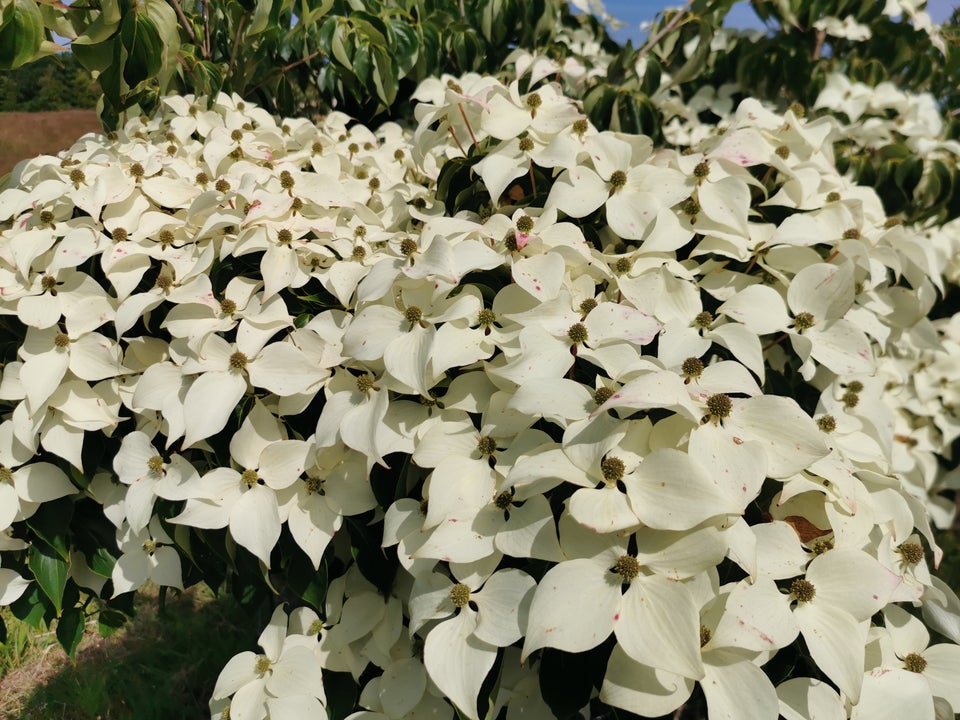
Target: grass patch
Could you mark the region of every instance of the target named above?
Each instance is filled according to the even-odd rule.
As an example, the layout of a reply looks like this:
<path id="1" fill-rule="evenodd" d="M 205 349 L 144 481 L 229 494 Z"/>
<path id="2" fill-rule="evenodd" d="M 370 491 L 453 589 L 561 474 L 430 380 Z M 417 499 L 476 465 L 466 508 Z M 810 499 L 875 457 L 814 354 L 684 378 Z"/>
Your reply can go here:
<path id="1" fill-rule="evenodd" d="M 177 596 L 169 594 L 162 618 L 158 614 L 158 598 L 156 589 L 143 593 L 138 604 L 138 616 L 110 638 L 99 637 L 95 624 L 89 624 L 74 665 L 58 646 L 53 631 L 39 633 L 17 620 L 4 608 L 3 614 L 8 630 L 7 644 L 0 647 L 0 718 L 7 720 L 128 720 L 209 719 L 208 701 L 217 676 L 231 656 L 254 645 L 256 632 L 239 606 L 231 600 L 214 598 L 210 592 L 197 587 Z"/>

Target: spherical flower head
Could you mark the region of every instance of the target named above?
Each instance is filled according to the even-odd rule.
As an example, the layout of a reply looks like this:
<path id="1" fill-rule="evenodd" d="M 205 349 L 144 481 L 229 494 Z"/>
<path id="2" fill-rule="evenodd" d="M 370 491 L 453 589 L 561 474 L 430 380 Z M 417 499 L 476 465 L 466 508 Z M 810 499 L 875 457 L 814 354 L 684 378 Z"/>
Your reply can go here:
<path id="1" fill-rule="evenodd" d="M 215 189 L 217 192 L 224 193 L 228 192 L 231 188 L 230 183 L 225 179 L 221 178 L 216 181 L 215 185 Z"/>
<path id="2" fill-rule="evenodd" d="M 144 541 L 142 545 L 143 550 L 146 554 L 151 555 L 155 554 L 158 548 L 158 544 L 154 539 L 149 539 Z"/>
<path id="3" fill-rule="evenodd" d="M 478 312 L 478 325 L 487 328 L 491 327 L 496 322 L 496 314 L 492 309 L 484 308 Z"/>
<path id="4" fill-rule="evenodd" d="M 13 482 L 13 473 L 10 469 L 3 465 L 0 465 L 0 482 L 8 483 Z"/>
<path id="5" fill-rule="evenodd" d="M 170 290 L 174 286 L 174 281 L 172 277 L 166 274 L 162 274 L 157 277 L 155 284 L 155 287 L 165 292 Z"/>
<path id="6" fill-rule="evenodd" d="M 817 418 L 816 422 L 820 431 L 821 431 L 827 434 L 834 432 L 837 426 L 836 419 L 831 415 L 827 414 Z"/>
<path id="7" fill-rule="evenodd" d="M 116 227 L 112 232 L 112 237 L 114 241 L 119 242 L 124 242 L 128 239 L 129 235 L 128 231 L 122 227 Z"/>
<path id="8" fill-rule="evenodd" d="M 588 338 L 588 332 L 586 326 L 581 323 L 576 323 L 569 328 L 567 332 L 568 338 L 576 345 L 584 343 Z"/>
<path id="9" fill-rule="evenodd" d="M 618 275 L 621 275 L 629 272 L 632 266 L 632 263 L 630 259 L 626 257 L 619 257 L 614 264 L 613 269 Z"/>
<path id="10" fill-rule="evenodd" d="M 699 358 L 693 357 L 689 357 L 683 361 L 681 368 L 681 372 L 687 380 L 695 379 L 700 377 L 704 370 L 704 364 Z"/>
<path id="11" fill-rule="evenodd" d="M 598 304 L 596 300 L 592 298 L 587 298 L 580 303 L 579 309 L 582 315 L 585 316 L 588 314 L 598 306 Z"/>
<path id="12" fill-rule="evenodd" d="M 615 393 L 610 387 L 602 386 L 595 390 L 593 397 L 594 402 L 599 406 L 604 404 Z"/>
<path id="13" fill-rule="evenodd" d="M 905 657 L 903 658 L 904 664 L 904 668 L 913 673 L 921 673 L 926 669 L 927 663 L 926 659 L 921 655 L 917 653 L 910 653 Z"/>
<path id="14" fill-rule="evenodd" d="M 375 380 L 373 376 L 369 374 L 364 374 L 356 377 L 356 385 L 359 392 L 366 393 L 373 389 L 375 384 Z"/>
<path id="15" fill-rule="evenodd" d="M 231 133 L 230 137 L 232 141 L 236 142 L 240 142 L 243 138 L 243 131 L 240 129 L 234 129 Z"/>
<path id="16" fill-rule="evenodd" d="M 525 102 L 526 107 L 531 111 L 531 117 L 535 117 L 537 109 L 542 106 L 542 98 L 536 91 L 527 95 Z"/>
<path id="17" fill-rule="evenodd" d="M 530 233 L 534 227 L 534 219 L 527 215 L 521 215 L 516 222 L 516 228 L 519 233 L 526 234 Z"/>
<path id="18" fill-rule="evenodd" d="M 355 261 L 360 262 L 364 260 L 367 253 L 366 249 L 362 246 L 354 246 L 351 257 Z"/>
<path id="19" fill-rule="evenodd" d="M 272 663 L 268 657 L 264 655 L 259 655 L 257 658 L 255 668 L 256 673 L 261 677 L 270 671 Z"/>
<path id="20" fill-rule="evenodd" d="M 609 182 L 611 188 L 611 192 L 616 192 L 625 186 L 627 182 L 627 174 L 622 170 L 616 170 L 611 174 Z"/>
<path id="21" fill-rule="evenodd" d="M 206 186 L 210 181 L 209 175 L 205 172 L 201 171 L 196 174 L 195 179 L 195 183 L 200 186 Z"/>
<path id="22" fill-rule="evenodd" d="M 248 489 L 259 483 L 260 477 L 256 470 L 250 469 L 245 469 L 241 475 L 241 481 Z"/>
<path id="23" fill-rule="evenodd" d="M 826 198 L 826 202 L 831 203 L 840 201 L 841 197 L 840 192 L 832 191 L 827 194 Z"/>
<path id="24" fill-rule="evenodd" d="M 834 545 L 832 541 L 827 539 L 817 539 L 813 546 L 813 551 L 815 555 L 821 555 L 833 549 Z"/>
<path id="25" fill-rule="evenodd" d="M 494 505 L 500 510 L 508 510 L 512 504 L 513 500 L 513 493 L 509 491 L 503 491 L 494 498 Z"/>
<path id="26" fill-rule="evenodd" d="M 625 464 L 622 459 L 611 456 L 601 459 L 601 472 L 606 482 L 612 485 L 622 480 L 625 472 Z"/>
<path id="27" fill-rule="evenodd" d="M 53 212 L 49 210 L 42 210 L 40 213 L 39 220 L 41 224 L 46 225 L 52 224 L 55 218 L 55 216 Z"/>
<path id="28" fill-rule="evenodd" d="M 481 455 L 486 456 L 492 455 L 496 451 L 497 447 L 496 441 L 492 438 L 488 436 L 482 436 L 478 439 L 477 448 Z"/>
<path id="29" fill-rule="evenodd" d="M 228 298 L 225 298 L 220 301 L 220 307 L 221 313 L 228 316 L 233 314 L 237 311 L 237 307 L 236 302 Z"/>
<path id="30" fill-rule="evenodd" d="M 710 640 L 712 637 L 712 631 L 708 628 L 701 624 L 700 629 L 700 648 L 704 647 Z"/>
<path id="31" fill-rule="evenodd" d="M 82 169 L 76 168 L 70 172 L 69 177 L 70 181 L 74 184 L 75 187 L 79 187 L 79 185 L 84 183 L 86 179 L 85 174 Z"/>
<path id="32" fill-rule="evenodd" d="M 296 213 L 302 210 L 304 203 L 302 199 L 298 197 L 293 197 L 291 204 L 291 210 Z"/>
<path id="33" fill-rule="evenodd" d="M 800 103 L 795 101 L 789 106 L 789 110 L 798 118 L 804 118 L 806 114 L 806 110 L 804 106 Z"/>
<path id="34" fill-rule="evenodd" d="M 860 230 L 856 228 L 849 228 L 843 232 L 842 239 L 860 239 L 861 235 Z"/>
<path id="35" fill-rule="evenodd" d="M 512 230 L 507 233 L 504 239 L 504 244 L 506 248 L 509 252 L 516 252 L 519 250 L 519 246 L 515 232 Z"/>
<path id="36" fill-rule="evenodd" d="M 323 485 L 324 483 L 322 478 L 314 476 L 307 476 L 304 480 L 308 495 L 318 494 L 319 495 L 324 495 Z"/>
<path id="37" fill-rule="evenodd" d="M 802 332 L 811 328 L 816 324 L 815 316 L 808 312 L 799 312 L 794 319 L 794 327 L 798 332 Z"/>
<path id="38" fill-rule="evenodd" d="M 701 207 L 697 199 L 690 197 L 683 201 L 681 205 L 681 211 L 688 216 L 695 216 L 701 211 Z"/>
<path id="39" fill-rule="evenodd" d="M 447 81 L 447 88 L 458 94 L 463 94 L 463 90 L 460 84 L 451 79 Z"/>
<path id="40" fill-rule="evenodd" d="M 451 589 L 449 595 L 451 601 L 456 608 L 463 608 L 469 603 L 471 594 L 470 587 L 462 583 L 456 583 Z"/>
<path id="41" fill-rule="evenodd" d="M 919 543 L 911 542 L 904 542 L 899 546 L 897 550 L 907 565 L 915 565 L 921 562 L 924 557 L 924 549 Z"/>
<path id="42" fill-rule="evenodd" d="M 816 594 L 815 586 L 807 580 L 802 578 L 798 578 L 791 583 L 790 590 L 790 594 L 800 602 L 809 602 L 813 600 Z"/>
<path id="43" fill-rule="evenodd" d="M 714 320 L 713 314 L 708 311 L 702 311 L 696 315 L 693 321 L 693 326 L 700 330 L 706 330 L 710 328 Z"/>
<path id="44" fill-rule="evenodd" d="M 323 625 L 322 621 L 318 619 L 313 621 L 309 627 L 307 631 L 307 635 L 319 635 L 323 629 Z"/>
<path id="45" fill-rule="evenodd" d="M 840 399 L 846 408 L 852 408 L 856 407 L 859 402 L 859 394 L 855 392 L 847 390 Z"/>
<path id="46" fill-rule="evenodd" d="M 243 353 L 239 351 L 235 351 L 229 358 L 229 365 L 231 369 L 238 370 L 242 370 L 246 368 L 248 361 L 248 357 Z"/>
<path id="47" fill-rule="evenodd" d="M 54 338 L 54 346 L 57 348 L 65 348 L 70 344 L 70 339 L 68 335 L 61 332 L 57 332 Z"/>
<path id="48" fill-rule="evenodd" d="M 418 324 L 421 322 L 423 316 L 423 312 L 421 308 L 417 306 L 409 306 L 404 312 L 405 319 L 413 325 Z"/>
<path id="49" fill-rule="evenodd" d="M 44 275 L 41 280 L 41 287 L 44 292 L 49 292 L 52 294 L 56 294 L 57 281 L 55 277 L 50 275 Z"/>
<path id="50" fill-rule="evenodd" d="M 585 118 L 580 118 L 575 120 L 572 126 L 572 131 L 576 134 L 581 137 L 588 131 L 589 127 L 589 121 Z"/>
<path id="51" fill-rule="evenodd" d="M 163 229 L 158 233 L 157 240 L 162 246 L 167 247 L 173 244 L 175 238 L 174 234 L 171 230 L 167 229 Z"/>
<path id="52" fill-rule="evenodd" d="M 295 180 L 289 171 L 285 170 L 280 173 L 280 183 L 282 188 L 286 190 L 292 189 L 295 185 Z"/>
<path id="53" fill-rule="evenodd" d="M 630 582 L 638 576 L 640 571 L 640 564 L 636 557 L 628 555 L 622 555 L 615 563 L 612 570 L 619 575 L 624 583 Z"/>
<path id="54" fill-rule="evenodd" d="M 709 161 L 703 160 L 696 165 L 693 171 L 693 176 L 699 180 L 702 180 L 708 177 L 710 172 L 710 168 Z"/>
<path id="55" fill-rule="evenodd" d="M 518 146 L 521 152 L 531 152 L 534 148 L 535 145 L 533 139 L 528 136 L 519 139 Z"/>
<path id="56" fill-rule="evenodd" d="M 368 187 L 371 191 L 375 191 L 379 189 L 381 185 L 380 178 L 374 177 L 369 179 L 368 183 Z"/>
<path id="57" fill-rule="evenodd" d="M 858 393 L 862 392 L 864 390 L 864 386 L 862 382 L 858 380 L 850 381 L 846 386 L 846 388 L 849 392 Z"/>
<path id="58" fill-rule="evenodd" d="M 785 159 L 789 158 L 790 154 L 790 148 L 785 145 L 779 145 L 775 150 L 776 155 L 781 158 Z"/>
<path id="59" fill-rule="evenodd" d="M 292 242 L 293 236 L 291 231 L 287 228 L 283 228 L 278 231 L 277 238 L 278 242 L 283 245 L 288 245 Z"/>
<path id="60" fill-rule="evenodd" d="M 145 174 L 145 170 L 142 164 L 137 162 L 130 166 L 130 175 L 137 179 L 143 178 Z"/>
<path id="61" fill-rule="evenodd" d="M 732 410 L 732 402 L 729 396 L 723 393 L 718 393 L 709 397 L 706 402 L 709 413 L 713 418 L 722 419 L 728 417 Z"/>

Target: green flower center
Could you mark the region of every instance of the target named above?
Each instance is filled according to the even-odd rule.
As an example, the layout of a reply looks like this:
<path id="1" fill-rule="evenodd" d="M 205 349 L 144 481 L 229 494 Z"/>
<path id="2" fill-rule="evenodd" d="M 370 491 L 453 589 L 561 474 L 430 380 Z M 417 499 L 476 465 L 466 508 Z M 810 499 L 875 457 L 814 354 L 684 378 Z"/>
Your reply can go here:
<path id="1" fill-rule="evenodd" d="M 776 155 L 783 159 L 786 159 L 790 156 L 791 152 L 789 147 L 785 145 L 779 145 L 775 150 Z"/>
<path id="2" fill-rule="evenodd" d="M 693 326 L 701 330 L 705 330 L 710 328 L 714 320 L 713 314 L 708 311 L 702 311 L 696 315 L 693 322 Z"/>
<path id="3" fill-rule="evenodd" d="M 196 174 L 195 178 L 195 182 L 197 185 L 206 186 L 210 182 L 210 178 L 206 172 L 201 171 Z"/>
<path id="4" fill-rule="evenodd" d="M 466 585 L 462 583 L 456 583 L 451 589 L 449 595 L 451 601 L 456 608 L 462 608 L 468 604 L 471 594 L 470 588 Z"/>
<path id="5" fill-rule="evenodd" d="M 12 470 L 3 465 L 0 465 L 0 482 L 6 482 L 8 483 L 13 481 L 13 474 Z"/>
<path id="6" fill-rule="evenodd" d="M 255 668 L 256 673 L 261 677 L 270 671 L 272 664 L 269 658 L 264 655 L 259 655 L 257 658 Z"/>
<path id="7" fill-rule="evenodd" d="M 898 551 L 906 564 L 911 565 L 915 565 L 921 562 L 924 557 L 924 549 L 920 544 L 913 542 L 904 542 L 899 546 Z"/>
<path id="8" fill-rule="evenodd" d="M 598 306 L 598 304 L 596 300 L 592 298 L 587 298 L 580 303 L 579 309 L 582 315 L 586 316 L 588 314 Z"/>
<path id="9" fill-rule="evenodd" d="M 494 504 L 498 509 L 506 511 L 512 504 L 513 494 L 509 491 L 503 491 L 494 498 Z"/>
<path id="10" fill-rule="evenodd" d="M 158 240 L 162 246 L 170 246 L 174 241 L 174 233 L 168 229 L 164 229 L 159 232 L 158 236 Z"/>
<path id="11" fill-rule="evenodd" d="M 573 132 L 578 135 L 582 137 L 586 133 L 589 128 L 589 124 L 586 118 L 581 118 L 574 121 L 572 128 Z"/>
<path id="12" fill-rule="evenodd" d="M 531 110 L 531 115 L 535 115 L 537 109 L 542 106 L 542 98 L 538 93 L 534 92 L 526 96 L 525 103 L 527 108 Z"/>
<path id="13" fill-rule="evenodd" d="M 68 335 L 59 331 L 54 338 L 54 346 L 58 348 L 65 348 L 70 344 L 70 339 Z"/>
<path id="14" fill-rule="evenodd" d="M 485 327 L 490 327 L 496 322 L 496 314 L 492 309 L 484 308 L 478 312 L 478 325 Z"/>
<path id="15" fill-rule="evenodd" d="M 819 430 L 828 434 L 834 432 L 837 426 L 836 419 L 831 415 L 827 414 L 820 417 L 816 420 Z"/>
<path id="16" fill-rule="evenodd" d="M 147 464 L 148 469 L 153 473 L 160 476 L 164 470 L 164 459 L 159 455 L 155 455 L 148 459 Z"/>
<path id="17" fill-rule="evenodd" d="M 833 549 L 834 545 L 832 541 L 823 539 L 818 539 L 814 544 L 813 551 L 815 555 L 821 555 Z"/>
<path id="18" fill-rule="evenodd" d="M 857 406 L 859 402 L 859 394 L 855 392 L 847 390 L 841 398 L 841 400 L 846 408 L 851 409 Z"/>
<path id="19" fill-rule="evenodd" d="M 224 298 L 224 299 L 220 301 L 220 308 L 221 312 L 225 315 L 231 315 L 236 312 L 237 308 L 236 302 L 228 298 Z"/>
<path id="20" fill-rule="evenodd" d="M 323 628 L 323 623 L 319 619 L 312 622 L 307 631 L 307 635 L 318 635 L 322 632 Z"/>
<path id="21" fill-rule="evenodd" d="M 324 480 L 322 478 L 311 476 L 307 476 L 304 480 L 308 494 L 315 494 L 324 495 L 325 493 L 323 489 Z"/>
<path id="22" fill-rule="evenodd" d="M 811 328 L 816 324 L 815 318 L 810 312 L 799 312 L 794 319 L 794 326 L 798 332 L 802 332 Z"/>
<path id="23" fill-rule="evenodd" d="M 909 653 L 904 659 L 904 668 L 911 672 L 918 673 L 922 673 L 925 669 L 927 665 L 926 659 L 921 655 L 917 653 Z"/>
<path id="24" fill-rule="evenodd" d="M 791 583 L 790 590 L 790 594 L 800 602 L 809 602 L 815 597 L 816 593 L 814 585 L 806 579 L 798 578 Z"/>
<path id="25" fill-rule="evenodd" d="M 588 332 L 586 327 L 581 323 L 576 323 L 569 328 L 567 332 L 568 337 L 574 344 L 578 345 L 584 343 L 588 338 Z"/>
<path id="26" fill-rule="evenodd" d="M 700 629 L 700 648 L 704 647 L 710 640 L 712 637 L 712 631 L 708 628 L 701 624 Z"/>
<path id="27" fill-rule="evenodd" d="M 689 357 L 682 362 L 681 370 L 685 378 L 692 379 L 699 378 L 704 370 L 704 364 L 699 358 L 693 357 Z"/>
<path id="28" fill-rule="evenodd" d="M 149 555 L 153 555 L 158 550 L 158 544 L 155 540 L 149 539 L 142 544 L 143 551 Z"/>
<path id="29" fill-rule="evenodd" d="M 834 202 L 838 202 L 841 198 L 840 192 L 833 191 L 828 193 L 826 197 L 826 202 L 830 203 Z"/>
<path id="30" fill-rule="evenodd" d="M 40 223 L 45 224 L 51 224 L 55 217 L 53 212 L 49 210 L 43 210 L 40 214 Z"/>
<path id="31" fill-rule="evenodd" d="M 625 472 L 625 464 L 622 459 L 611 456 L 601 459 L 601 472 L 605 481 L 609 484 L 614 484 L 622 480 Z"/>
<path id="32" fill-rule="evenodd" d="M 241 482 L 249 489 L 258 484 L 260 478 L 258 472 L 252 469 L 245 469 L 241 475 Z"/>
<path id="33" fill-rule="evenodd" d="M 418 248 L 417 242 L 410 238 L 405 238 L 400 245 L 400 251 L 403 256 L 408 257 L 416 252 Z"/>
<path id="34" fill-rule="evenodd" d="M 478 439 L 477 448 L 481 455 L 486 456 L 492 455 L 497 450 L 497 444 L 495 440 L 488 436 L 482 436 Z"/>
<path id="35" fill-rule="evenodd" d="M 534 141 L 529 137 L 524 137 L 519 139 L 518 144 L 519 148 L 521 152 L 531 152 L 534 148 Z"/>
<path id="36" fill-rule="evenodd" d="M 369 374 L 365 374 L 357 377 L 356 380 L 356 387 L 359 392 L 366 393 L 373 389 L 375 384 L 375 378 Z"/>
<path id="37" fill-rule="evenodd" d="M 239 351 L 235 351 L 229 358 L 229 365 L 231 369 L 238 370 L 244 369 L 248 363 L 248 357 L 243 353 Z"/>
<path id="38" fill-rule="evenodd" d="M 354 247 L 352 253 L 352 259 L 359 262 L 365 258 L 367 253 L 366 249 L 362 246 L 358 246 Z"/>
<path id="39" fill-rule="evenodd" d="M 613 267 L 614 271 L 618 274 L 624 274 L 630 271 L 632 264 L 631 260 L 626 257 L 622 257 L 617 259 Z"/>
<path id="40" fill-rule="evenodd" d="M 596 389 L 593 396 L 593 400 L 598 406 L 604 404 L 614 393 L 613 389 L 605 386 L 601 386 Z"/>
<path id="41" fill-rule="evenodd" d="M 77 187 L 86 181 L 85 173 L 81 169 L 77 168 L 71 171 L 69 175 L 70 181 Z"/>
<path id="42" fill-rule="evenodd" d="M 722 393 L 718 393 L 709 397 L 706 402 L 710 415 L 716 418 L 725 418 L 729 416 L 732 410 L 732 402 L 728 395 Z"/>
<path id="43" fill-rule="evenodd" d="M 638 576 L 640 571 L 640 564 L 636 557 L 628 555 L 622 555 L 616 562 L 613 567 L 613 572 L 617 573 L 621 578 L 623 582 L 630 582 Z"/>

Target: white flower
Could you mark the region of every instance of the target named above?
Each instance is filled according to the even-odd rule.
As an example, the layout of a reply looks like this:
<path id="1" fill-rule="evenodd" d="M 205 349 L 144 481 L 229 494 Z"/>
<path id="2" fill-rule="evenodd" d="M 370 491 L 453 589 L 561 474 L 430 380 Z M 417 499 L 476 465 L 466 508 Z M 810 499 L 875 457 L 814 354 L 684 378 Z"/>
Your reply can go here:
<path id="1" fill-rule="evenodd" d="M 112 573 L 114 596 L 136 590 L 149 580 L 161 585 L 183 589 L 180 556 L 176 549 L 172 547 L 173 541 L 161 527 L 159 519 L 154 517 L 147 526 L 136 531 L 129 526 L 119 528 L 117 532 L 117 542 L 122 554 L 115 563 Z"/>

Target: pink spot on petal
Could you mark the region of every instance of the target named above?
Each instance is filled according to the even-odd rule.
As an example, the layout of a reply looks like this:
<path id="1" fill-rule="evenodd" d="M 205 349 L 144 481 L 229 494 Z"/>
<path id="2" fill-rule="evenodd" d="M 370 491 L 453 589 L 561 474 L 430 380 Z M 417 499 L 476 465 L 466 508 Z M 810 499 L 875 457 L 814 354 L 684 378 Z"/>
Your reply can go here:
<path id="1" fill-rule="evenodd" d="M 619 621 L 620 617 L 620 613 L 619 612 L 614 615 L 614 622 Z"/>

